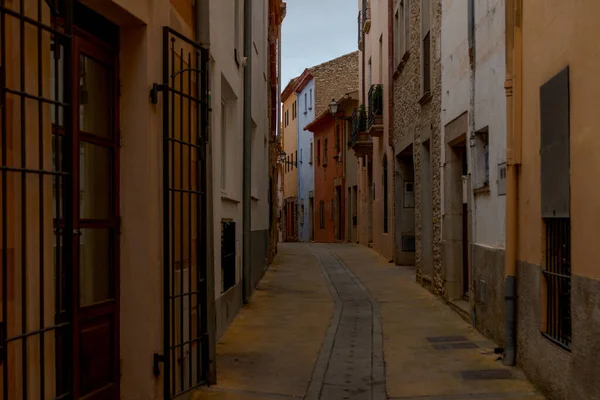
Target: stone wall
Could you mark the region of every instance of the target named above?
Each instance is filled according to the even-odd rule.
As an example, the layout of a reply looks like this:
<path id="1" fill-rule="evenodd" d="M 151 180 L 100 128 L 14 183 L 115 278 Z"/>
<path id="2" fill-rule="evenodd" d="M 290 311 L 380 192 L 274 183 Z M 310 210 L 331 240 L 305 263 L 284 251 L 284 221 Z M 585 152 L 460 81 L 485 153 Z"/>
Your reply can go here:
<path id="1" fill-rule="evenodd" d="M 342 95 L 358 90 L 359 81 L 358 68 L 358 51 L 342 56 L 311 68 L 311 72 L 313 73 L 315 82 L 315 117 L 318 117 L 322 112 L 326 110 L 332 99 L 338 100 Z"/>
<path id="2" fill-rule="evenodd" d="M 422 143 L 421 132 L 431 132 L 430 149 L 431 153 L 433 225 L 433 291 L 442 296 L 444 289 L 444 282 L 442 274 L 441 239 L 441 176 L 440 172 L 441 142 L 440 128 L 441 94 L 441 0 L 432 0 L 431 8 L 432 12 L 431 29 L 431 61 L 432 65 L 431 82 L 431 98 L 427 100 L 422 98 L 421 87 L 421 51 L 422 47 L 421 34 L 421 0 L 411 1 L 410 36 L 410 48 L 394 75 L 394 111 L 392 132 L 395 151 L 400 152 L 413 142 L 415 182 L 415 196 L 416 250 L 417 279 L 422 283 L 421 255 L 421 232 L 422 228 L 421 215 L 420 151 Z"/>
<path id="3" fill-rule="evenodd" d="M 477 329 L 492 340 L 498 345 L 502 346 L 504 342 L 504 334 L 505 308 L 504 299 L 505 295 L 504 256 L 504 250 L 475 244 L 472 244 L 473 248 L 472 275 L 473 286 L 474 324 Z"/>
<path id="4" fill-rule="evenodd" d="M 550 399 L 564 399 L 583 400 L 600 398 L 600 381 L 597 374 L 600 369 L 600 360 L 597 355 L 600 350 L 598 338 L 600 334 L 600 318 L 597 312 L 600 308 L 600 281 L 576 275 L 571 277 L 572 342 L 570 351 L 565 350 L 552 342 L 541 333 L 543 325 L 545 307 L 542 298 L 545 282 L 540 266 L 521 261 L 519 261 L 517 267 L 517 360 L 529 379 Z"/>

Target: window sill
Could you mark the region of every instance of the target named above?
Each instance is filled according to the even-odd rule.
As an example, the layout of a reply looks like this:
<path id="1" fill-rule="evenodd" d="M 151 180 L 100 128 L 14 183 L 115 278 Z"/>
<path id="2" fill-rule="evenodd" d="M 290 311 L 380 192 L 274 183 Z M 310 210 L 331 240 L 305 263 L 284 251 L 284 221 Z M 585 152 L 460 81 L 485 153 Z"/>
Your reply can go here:
<path id="1" fill-rule="evenodd" d="M 240 65 L 239 54 L 237 49 L 234 49 L 234 60 L 236 64 L 238 69 L 239 69 Z"/>
<path id="2" fill-rule="evenodd" d="M 400 76 L 406 65 L 410 57 L 410 51 L 407 50 L 404 54 L 396 69 L 396 70 L 393 75 L 393 80 L 395 80 Z"/>
<path id="3" fill-rule="evenodd" d="M 239 204 L 240 202 L 240 200 L 234 198 L 228 195 L 222 191 L 221 194 L 221 200 L 224 201 L 232 203 Z"/>
<path id="4" fill-rule="evenodd" d="M 418 103 L 422 106 L 424 106 L 431 101 L 432 97 L 431 92 L 429 91 L 427 91 L 421 98 Z"/>
<path id="5" fill-rule="evenodd" d="M 489 184 L 487 184 L 485 185 L 480 187 L 473 190 L 474 195 L 489 194 L 490 194 L 490 188 Z"/>

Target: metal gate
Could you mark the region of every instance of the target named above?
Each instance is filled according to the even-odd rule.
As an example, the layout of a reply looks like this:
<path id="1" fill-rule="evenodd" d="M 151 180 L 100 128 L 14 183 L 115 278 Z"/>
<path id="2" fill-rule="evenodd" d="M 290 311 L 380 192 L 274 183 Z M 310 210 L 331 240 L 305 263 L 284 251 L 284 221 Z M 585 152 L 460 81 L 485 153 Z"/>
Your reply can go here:
<path id="1" fill-rule="evenodd" d="M 69 211 L 74 201 L 72 179 L 73 166 L 71 61 L 73 22 L 73 4 L 71 0 L 22 0 L 9 2 L 0 0 L 0 125 L 1 145 L 0 168 L 0 226 L 1 302 L 0 329 L 0 395 L 1 399 L 61 399 L 74 397 L 74 316 L 77 300 L 73 295 L 73 245 L 77 238 L 73 229 L 73 216 Z"/>
<path id="2" fill-rule="evenodd" d="M 207 380 L 209 362 L 207 324 L 207 299 L 206 194 L 206 146 L 208 138 L 208 51 L 183 35 L 165 26 L 163 33 L 163 84 L 153 86 L 152 101 L 157 102 L 157 91 L 163 92 L 163 224 L 164 252 L 164 355 L 157 358 L 164 363 L 164 399 L 173 399 L 204 384 Z"/>

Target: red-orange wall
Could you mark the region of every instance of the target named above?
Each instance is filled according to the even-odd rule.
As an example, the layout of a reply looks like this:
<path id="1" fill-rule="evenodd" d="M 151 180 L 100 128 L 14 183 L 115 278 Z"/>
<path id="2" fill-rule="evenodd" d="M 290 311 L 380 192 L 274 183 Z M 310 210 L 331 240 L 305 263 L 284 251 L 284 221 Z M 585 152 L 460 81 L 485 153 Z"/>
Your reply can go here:
<path id="1" fill-rule="evenodd" d="M 333 214 L 332 201 L 335 196 L 335 182 L 336 178 L 340 178 L 341 190 L 341 200 L 337 206 L 342 208 L 342 217 L 340 222 L 341 236 L 343 242 L 345 235 L 345 195 L 343 175 L 343 170 L 344 166 L 343 161 L 333 157 L 341 150 L 336 150 L 335 135 L 335 121 L 327 115 L 315 130 L 314 135 L 314 169 L 315 173 L 314 180 L 314 232 L 314 242 L 334 242 L 338 241 L 335 235 L 335 217 Z M 320 202 L 324 200 L 325 220 L 325 226 L 323 230 L 321 227 L 321 217 Z M 324 140 L 327 139 L 328 145 L 327 151 L 328 157 L 328 161 L 326 166 L 323 165 L 324 152 Z M 343 135 L 340 136 L 340 146 L 343 146 Z M 320 159 L 316 158 L 320 154 Z M 320 152 L 318 148 L 320 145 Z"/>

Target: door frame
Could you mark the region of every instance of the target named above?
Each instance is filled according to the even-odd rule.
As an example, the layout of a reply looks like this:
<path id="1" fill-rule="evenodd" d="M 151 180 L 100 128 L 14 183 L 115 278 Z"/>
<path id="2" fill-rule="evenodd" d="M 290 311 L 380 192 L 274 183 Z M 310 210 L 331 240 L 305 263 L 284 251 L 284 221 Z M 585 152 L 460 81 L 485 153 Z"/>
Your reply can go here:
<path id="1" fill-rule="evenodd" d="M 73 279 L 74 333 L 73 340 L 74 385 L 76 398 L 79 398 L 81 389 L 80 362 L 81 351 L 80 334 L 85 324 L 102 315 L 112 313 L 112 372 L 114 379 L 114 395 L 116 400 L 120 395 L 120 243 L 120 191 L 119 104 L 118 92 L 119 88 L 119 76 L 118 49 L 75 26 L 73 39 L 72 66 L 73 75 L 71 84 L 73 103 L 78 108 L 80 104 L 79 82 L 80 70 L 80 54 L 85 54 L 91 58 L 110 67 L 112 71 L 111 79 L 113 87 L 111 95 L 113 117 L 111 138 L 103 139 L 95 135 L 79 132 L 79 111 L 72 112 L 72 160 L 75 167 L 73 171 L 72 212 L 74 234 L 73 239 Z M 109 219 L 95 220 L 87 218 L 80 218 L 80 146 L 82 142 L 100 145 L 111 149 L 111 166 L 112 170 L 110 187 L 111 192 Z M 110 281 L 113 299 L 85 306 L 80 306 L 80 238 L 82 229 L 100 229 L 110 229 Z M 96 392 L 92 392 L 85 397 L 95 398 Z"/>

